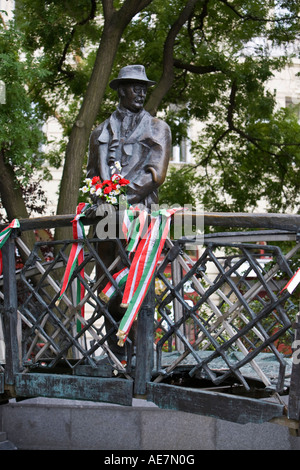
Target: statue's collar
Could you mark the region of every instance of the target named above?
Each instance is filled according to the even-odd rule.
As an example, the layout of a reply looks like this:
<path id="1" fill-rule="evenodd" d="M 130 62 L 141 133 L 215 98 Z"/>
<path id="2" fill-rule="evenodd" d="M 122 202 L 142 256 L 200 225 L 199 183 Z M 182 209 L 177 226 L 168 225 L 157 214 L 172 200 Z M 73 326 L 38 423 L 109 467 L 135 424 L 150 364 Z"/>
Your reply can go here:
<path id="1" fill-rule="evenodd" d="M 138 120 L 144 115 L 145 111 L 144 109 L 136 113 L 131 111 L 126 108 L 122 107 L 119 105 L 118 105 L 115 112 L 115 117 L 120 118 L 118 119 L 123 119 L 125 116 L 133 118 L 135 121 Z"/>

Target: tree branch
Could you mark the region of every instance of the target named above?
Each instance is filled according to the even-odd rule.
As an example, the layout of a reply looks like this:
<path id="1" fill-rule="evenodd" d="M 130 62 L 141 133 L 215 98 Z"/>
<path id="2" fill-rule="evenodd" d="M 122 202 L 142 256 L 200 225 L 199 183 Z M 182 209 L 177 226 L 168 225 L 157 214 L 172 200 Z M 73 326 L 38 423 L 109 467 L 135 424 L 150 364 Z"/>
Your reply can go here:
<path id="1" fill-rule="evenodd" d="M 227 116 L 228 130 L 233 131 L 237 133 L 242 137 L 250 142 L 254 145 L 260 150 L 269 154 L 270 155 L 277 156 L 277 153 L 273 153 L 266 150 L 261 147 L 258 143 L 264 141 L 264 140 L 250 135 L 235 126 L 233 116 L 235 105 L 235 100 L 236 94 L 238 89 L 236 79 L 234 79 L 232 83 L 231 91 L 229 100 L 229 104 L 227 112 Z M 269 144 L 281 150 L 285 147 L 294 146 L 299 145 L 299 143 L 282 143 L 271 141 L 270 140 Z M 285 156 L 290 156 L 287 152 Z"/>
<path id="2" fill-rule="evenodd" d="M 183 69 L 193 73 L 201 75 L 204 74 L 221 71 L 220 69 L 213 65 L 205 65 L 207 66 L 200 65 L 196 65 L 188 63 L 183 62 L 178 59 L 174 59 L 173 61 L 173 65 L 177 68 L 179 69 Z"/>
<path id="3" fill-rule="evenodd" d="M 227 120 L 228 126 L 230 130 L 234 129 L 233 116 L 234 111 L 235 107 L 235 101 L 237 90 L 237 82 L 236 78 L 234 78 L 232 83 L 230 96 L 229 99 L 229 103 L 227 111 Z"/>
<path id="4" fill-rule="evenodd" d="M 88 22 L 95 18 L 97 5 L 96 0 L 91 0 L 91 7 L 89 15 L 85 18 L 78 22 L 74 25 L 71 31 L 69 40 L 66 43 L 61 57 L 58 64 L 58 71 L 59 71 L 64 74 L 71 78 L 74 77 L 74 72 L 68 71 L 63 69 L 62 67 L 66 59 L 66 55 L 74 37 L 76 30 L 77 26 L 82 26 Z"/>
<path id="5" fill-rule="evenodd" d="M 182 27 L 188 20 L 198 0 L 188 0 L 177 19 L 170 29 L 165 42 L 163 56 L 163 72 L 158 84 L 152 93 L 147 103 L 146 108 L 152 115 L 156 114 L 159 105 L 165 95 L 171 87 L 174 79 L 173 60 L 173 53 L 175 40 Z"/>
<path id="6" fill-rule="evenodd" d="M 299 19 L 299 15 L 286 15 L 281 18 L 273 18 L 275 19 L 269 18 L 263 18 L 255 15 L 247 14 L 244 15 L 237 10 L 228 0 L 218 0 L 225 5 L 235 13 L 239 18 L 247 21 L 248 20 L 257 21 L 267 23 L 278 23 L 286 21 L 287 19 L 292 20 Z"/>
<path id="7" fill-rule="evenodd" d="M 202 32 L 202 35 L 205 39 L 205 35 L 203 29 L 204 24 L 204 20 L 208 15 L 208 5 L 210 1 L 211 0 L 204 0 L 202 10 L 200 14 L 197 18 L 197 20 L 198 26 L 192 28 L 192 15 L 190 15 L 188 22 L 188 33 L 190 40 L 192 53 L 195 55 L 196 53 L 195 43 L 193 33 L 194 31 L 199 30 Z"/>
<path id="8" fill-rule="evenodd" d="M 247 133 L 241 129 L 236 126 L 234 122 L 234 112 L 236 101 L 236 95 L 238 90 L 237 81 L 234 77 L 232 83 L 227 110 L 227 115 L 226 119 L 228 126 L 226 130 L 222 134 L 218 136 L 209 149 L 205 158 L 196 164 L 188 167 L 182 170 L 185 174 L 185 172 L 193 171 L 200 166 L 207 166 L 209 162 L 211 156 L 214 151 L 217 153 L 219 160 L 218 147 L 219 143 L 223 141 L 223 140 L 230 132 L 234 132 L 247 141 L 251 143 L 261 152 L 266 154 L 277 158 L 277 164 L 284 170 L 283 166 L 277 157 L 279 156 L 277 152 L 273 152 L 264 148 L 259 144 L 265 140 L 253 136 Z M 287 143 L 269 142 L 270 145 L 276 147 L 282 152 L 284 147 L 299 145 L 299 143 Z M 284 153 L 287 158 L 291 156 L 285 149 Z"/>
<path id="9" fill-rule="evenodd" d="M 121 8 L 118 10 L 118 14 L 120 18 L 123 18 L 123 21 L 128 22 L 137 14 L 143 10 L 148 5 L 154 1 L 152 0 L 125 0 Z"/>

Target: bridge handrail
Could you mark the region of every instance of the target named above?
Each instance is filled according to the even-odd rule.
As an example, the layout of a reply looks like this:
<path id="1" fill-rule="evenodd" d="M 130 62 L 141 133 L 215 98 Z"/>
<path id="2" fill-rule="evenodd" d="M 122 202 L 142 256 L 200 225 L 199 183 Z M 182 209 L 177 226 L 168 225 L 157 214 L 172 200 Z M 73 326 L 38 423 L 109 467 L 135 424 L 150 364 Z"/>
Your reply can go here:
<path id="1" fill-rule="evenodd" d="M 300 230 L 300 214 L 263 213 L 222 212 L 210 212 L 184 211 L 184 217 L 192 217 L 192 223 L 195 224 L 199 219 L 203 220 L 203 226 L 224 227 L 235 227 L 251 229 L 275 229 L 298 233 Z M 66 214 L 64 215 L 47 216 L 24 219 L 19 219 L 21 231 L 28 231 L 36 229 L 45 229 L 65 227 L 70 226 L 75 214 Z M 84 225 L 95 225 L 102 217 L 91 218 L 83 217 L 81 219 Z M 174 220 L 182 216 L 182 211 L 174 214 Z M 8 224 L 0 224 L 0 231 L 5 228 Z"/>

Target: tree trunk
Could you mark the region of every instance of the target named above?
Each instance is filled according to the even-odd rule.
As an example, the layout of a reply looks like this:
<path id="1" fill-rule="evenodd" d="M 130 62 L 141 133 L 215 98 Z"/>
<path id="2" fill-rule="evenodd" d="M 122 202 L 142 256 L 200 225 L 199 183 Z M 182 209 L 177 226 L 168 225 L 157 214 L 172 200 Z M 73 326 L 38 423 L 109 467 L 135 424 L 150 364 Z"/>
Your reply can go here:
<path id="1" fill-rule="evenodd" d="M 0 152 L 0 193 L 3 207 L 5 208 L 9 222 L 16 218 L 19 219 L 27 218 L 29 217 L 23 198 L 21 189 L 16 183 L 13 170 L 11 166 L 4 161 L 4 153 L 3 148 Z M 22 238 L 23 240 L 29 248 L 33 247 L 35 240 L 34 233 L 30 231 L 22 233 Z"/>

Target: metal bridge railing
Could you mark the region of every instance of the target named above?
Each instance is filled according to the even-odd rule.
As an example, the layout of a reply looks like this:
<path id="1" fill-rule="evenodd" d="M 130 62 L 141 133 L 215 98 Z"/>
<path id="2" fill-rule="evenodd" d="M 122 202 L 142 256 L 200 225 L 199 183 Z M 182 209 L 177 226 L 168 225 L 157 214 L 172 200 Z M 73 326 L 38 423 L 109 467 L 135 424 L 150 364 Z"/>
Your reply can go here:
<path id="1" fill-rule="evenodd" d="M 193 366 L 189 373 L 190 378 L 196 375 L 210 380 L 217 385 L 225 382 L 231 375 L 247 390 L 251 389 L 243 374 L 243 370 L 250 366 L 252 376 L 256 376 L 267 387 L 273 386 L 278 391 L 283 391 L 288 364 L 278 348 L 278 342 L 285 336 L 284 341 L 290 344 L 293 334 L 291 327 L 291 319 L 297 312 L 296 306 L 287 295 L 281 295 L 285 274 L 287 278 L 293 276 L 287 260 L 277 246 L 264 246 L 263 255 L 257 253 L 259 249 L 257 245 L 240 243 L 208 243 L 199 257 L 194 260 L 185 252 L 183 240 L 171 247 L 168 255 L 158 270 L 157 275 L 163 285 L 158 304 L 158 311 L 160 318 L 156 325 L 164 332 L 156 345 L 158 364 L 158 369 L 162 371 L 155 381 L 161 380 L 189 358 Z M 259 353 L 270 353 L 274 362 L 273 376 L 269 378 L 256 360 Z M 164 346 L 167 342 L 181 353 L 175 360 L 164 369 L 162 365 Z M 168 262 L 173 256 L 173 280 L 176 276 L 179 281 L 175 284 L 163 273 Z M 228 252 L 227 256 L 218 254 L 221 248 Z M 167 306 L 174 304 L 174 317 Z M 281 279 L 277 279 L 279 272 Z"/>
<path id="2" fill-rule="evenodd" d="M 108 266 L 105 261 L 105 251 L 112 249 L 111 240 L 102 240 L 100 251 L 98 238 L 84 238 L 84 261 L 73 270 L 71 285 L 60 299 L 62 280 L 73 239 L 47 241 L 47 261 L 43 249 L 45 242 L 36 242 L 32 250 L 25 245 L 19 233 L 15 232 L 3 247 L 3 269 L 1 297 L 2 337 L 5 342 L 5 355 L 0 366 L 0 396 L 3 401 L 8 398 L 41 395 L 89 399 L 129 404 L 133 396 L 147 396 L 148 384 L 168 384 L 224 392 L 253 397 L 253 390 L 259 390 L 259 398 L 273 394 L 289 396 L 288 418 L 299 420 L 299 365 L 293 359 L 297 337 L 298 301 L 284 287 L 294 273 L 293 261 L 297 259 L 300 246 L 298 239 L 299 216 L 260 214 L 204 214 L 204 226 L 230 226 L 230 232 L 207 233 L 204 237 L 183 237 L 178 240 L 167 239 L 155 274 L 155 286 L 147 296 L 123 351 L 125 358 L 120 356 L 114 342 L 119 323 L 112 300 L 109 305 L 100 294 L 108 280 L 116 286 L 116 297 L 121 296 L 123 287 L 117 285 L 112 275 L 122 266 L 130 266 L 130 258 L 122 241 L 117 238 L 114 243 L 114 261 Z M 73 216 L 61 216 L 21 221 L 21 231 L 69 226 Z M 24 266 L 16 271 L 15 257 L 17 249 L 23 253 Z M 84 289 L 84 296 L 79 300 L 76 296 L 78 282 Z M 247 228 L 233 233 L 232 227 Z M 89 225 L 92 221 L 83 218 L 84 224 Z M 202 215 L 190 214 L 194 219 Z"/>

